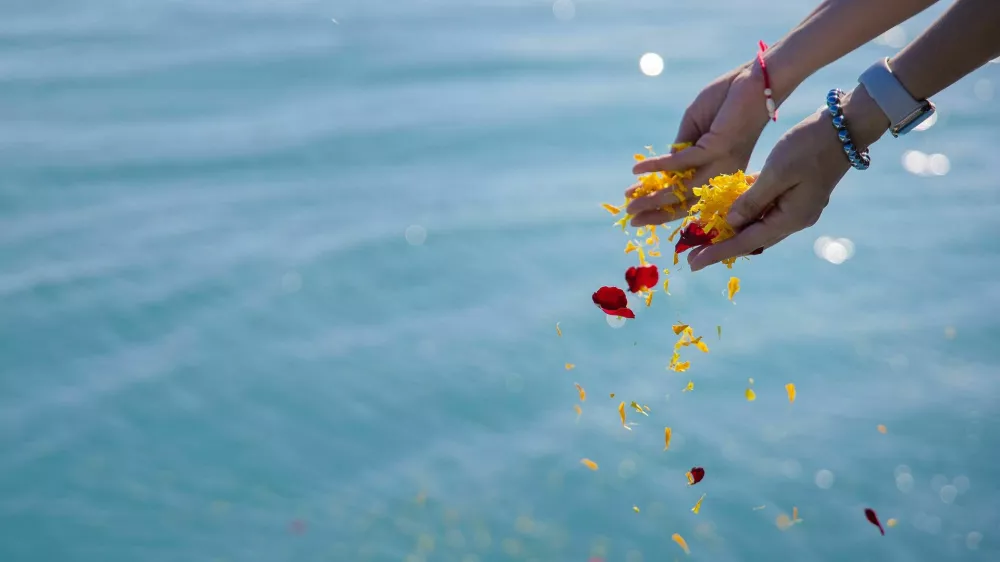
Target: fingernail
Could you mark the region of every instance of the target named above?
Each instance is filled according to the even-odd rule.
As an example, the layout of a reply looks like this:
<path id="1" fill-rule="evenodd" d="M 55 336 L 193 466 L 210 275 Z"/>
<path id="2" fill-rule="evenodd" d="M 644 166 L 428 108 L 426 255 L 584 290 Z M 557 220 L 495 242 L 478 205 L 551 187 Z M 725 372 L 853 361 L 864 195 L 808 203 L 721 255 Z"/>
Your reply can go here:
<path id="1" fill-rule="evenodd" d="M 726 219 L 729 224 L 734 227 L 741 226 L 746 222 L 746 219 L 739 213 L 735 211 L 730 211 L 727 215 Z"/>

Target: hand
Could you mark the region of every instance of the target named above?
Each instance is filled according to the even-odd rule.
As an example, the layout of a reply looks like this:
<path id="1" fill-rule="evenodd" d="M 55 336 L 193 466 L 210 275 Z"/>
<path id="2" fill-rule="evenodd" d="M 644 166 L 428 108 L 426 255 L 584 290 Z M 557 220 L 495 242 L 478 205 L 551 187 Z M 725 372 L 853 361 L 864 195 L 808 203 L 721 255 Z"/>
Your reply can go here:
<path id="1" fill-rule="evenodd" d="M 696 168 L 695 176 L 685 184 L 689 187 L 707 184 L 709 178 L 745 169 L 753 149 L 768 120 L 765 104 L 763 78 L 756 64 L 750 63 L 739 67 L 716 79 L 699 94 L 684 114 L 675 143 L 690 142 L 695 145 L 683 151 L 644 160 L 633 167 L 633 174 L 643 174 L 656 171 L 679 171 Z M 633 215 L 631 225 L 636 226 L 661 224 L 686 216 L 687 208 L 697 200 L 688 192 L 686 204 L 680 204 L 680 200 L 673 191 L 664 190 L 634 200 L 628 205 L 626 213 Z M 629 198 L 639 185 L 635 184 L 625 192 Z"/>
<path id="2" fill-rule="evenodd" d="M 774 147 L 756 181 L 732 206 L 726 220 L 739 231 L 734 237 L 714 245 L 695 248 L 687 258 L 692 272 L 726 259 L 749 254 L 756 249 L 770 247 L 792 234 L 815 224 L 828 203 L 832 191 L 851 167 L 833 126 L 825 107 L 789 130 Z M 888 127 L 888 120 L 860 85 L 844 102 L 844 114 L 853 142 L 862 149 L 875 142 Z"/>

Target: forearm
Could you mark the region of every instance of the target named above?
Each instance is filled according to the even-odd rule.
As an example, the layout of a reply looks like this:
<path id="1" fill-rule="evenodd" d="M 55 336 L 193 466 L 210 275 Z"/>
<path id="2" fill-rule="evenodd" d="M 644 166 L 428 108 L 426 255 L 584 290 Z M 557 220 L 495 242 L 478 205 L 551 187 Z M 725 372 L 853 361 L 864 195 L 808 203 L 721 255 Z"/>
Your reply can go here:
<path id="1" fill-rule="evenodd" d="M 914 99 L 922 100 L 931 97 L 989 61 L 1000 49 L 1000 0 L 958 0 L 951 8 L 918 38 L 889 62 L 893 73 Z M 844 103 L 844 113 L 853 139 L 859 148 L 866 148 L 879 139 L 891 125 L 888 118 L 870 97 L 864 87 L 859 84 Z"/>
<path id="2" fill-rule="evenodd" d="M 920 36 L 890 61 L 890 66 L 894 74 L 914 98 L 920 100 L 931 97 L 986 63 L 1000 51 L 1000 0 L 958 0 L 949 10 Z"/>
<path id="3" fill-rule="evenodd" d="M 815 72 L 932 5 L 938 0 L 824 0 L 812 13 L 787 35 L 767 50 L 764 57 L 772 83 L 776 102 L 783 102 L 799 84 Z M 987 2 L 1000 0 L 982 0 Z"/>

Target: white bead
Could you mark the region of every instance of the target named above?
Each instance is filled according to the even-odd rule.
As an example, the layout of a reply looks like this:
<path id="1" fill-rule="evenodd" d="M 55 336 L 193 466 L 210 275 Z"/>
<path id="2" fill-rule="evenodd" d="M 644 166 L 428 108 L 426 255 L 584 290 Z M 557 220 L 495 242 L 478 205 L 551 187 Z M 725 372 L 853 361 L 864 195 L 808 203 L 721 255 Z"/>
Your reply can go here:
<path id="1" fill-rule="evenodd" d="M 772 90 L 769 88 L 765 88 L 764 92 L 765 96 L 769 96 L 768 97 L 772 96 Z"/>
<path id="2" fill-rule="evenodd" d="M 772 101 L 774 100 L 769 98 L 765 100 L 767 110 L 768 110 L 769 114 L 773 114 L 776 110 L 776 106 L 774 101 Z"/>

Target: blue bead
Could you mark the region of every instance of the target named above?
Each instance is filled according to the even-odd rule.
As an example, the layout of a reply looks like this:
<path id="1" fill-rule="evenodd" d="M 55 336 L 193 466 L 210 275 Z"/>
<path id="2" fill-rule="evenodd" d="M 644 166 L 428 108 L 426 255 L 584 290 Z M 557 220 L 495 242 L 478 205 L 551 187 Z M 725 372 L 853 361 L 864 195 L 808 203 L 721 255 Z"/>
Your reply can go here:
<path id="1" fill-rule="evenodd" d="M 839 129 L 837 132 L 839 138 L 842 143 L 845 143 L 850 142 L 849 132 L 845 129 Z"/>
<path id="2" fill-rule="evenodd" d="M 839 97 L 835 91 L 831 91 L 826 97 L 827 105 L 835 105 L 839 104 Z"/>
<path id="3" fill-rule="evenodd" d="M 848 141 L 849 142 L 844 143 L 844 150 L 848 152 L 848 153 L 852 153 L 857 154 L 857 151 L 855 147 L 852 142 Z"/>
<path id="4" fill-rule="evenodd" d="M 844 128 L 844 116 L 839 112 L 832 118 L 834 126 L 839 130 Z"/>

